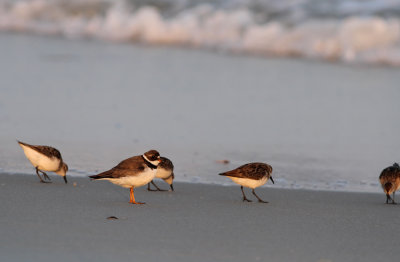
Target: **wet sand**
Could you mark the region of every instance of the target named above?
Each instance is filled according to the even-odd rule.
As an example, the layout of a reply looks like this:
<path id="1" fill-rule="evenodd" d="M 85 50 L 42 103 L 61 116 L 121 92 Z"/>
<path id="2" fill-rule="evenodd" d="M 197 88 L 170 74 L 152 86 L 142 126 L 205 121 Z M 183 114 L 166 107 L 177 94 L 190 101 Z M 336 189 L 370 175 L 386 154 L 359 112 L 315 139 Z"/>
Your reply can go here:
<path id="1" fill-rule="evenodd" d="M 350 193 L 262 188 L 255 190 L 260 197 L 271 202 L 267 204 L 242 202 L 239 186 L 227 186 L 175 183 L 176 192 L 147 192 L 144 187 L 137 189 L 135 196 L 138 201 L 146 201 L 147 205 L 139 206 L 129 205 L 129 191 L 105 181 L 91 181 L 85 178 L 69 177 L 69 184 L 65 185 L 61 177 L 51 176 L 53 184 L 40 184 L 36 175 L 14 175 L 0 174 L 1 211 L 0 216 L 0 261 L 181 261 L 375 261 L 395 261 L 399 254 L 397 241 L 400 231 L 400 224 L 398 217 L 400 206 L 384 204 L 385 198 L 383 194 L 365 193 Z M 157 181 L 160 187 L 168 188 L 162 181 Z M 110 216 L 117 216 L 118 220 L 106 220 Z M 248 198 L 255 199 L 247 189 Z"/>

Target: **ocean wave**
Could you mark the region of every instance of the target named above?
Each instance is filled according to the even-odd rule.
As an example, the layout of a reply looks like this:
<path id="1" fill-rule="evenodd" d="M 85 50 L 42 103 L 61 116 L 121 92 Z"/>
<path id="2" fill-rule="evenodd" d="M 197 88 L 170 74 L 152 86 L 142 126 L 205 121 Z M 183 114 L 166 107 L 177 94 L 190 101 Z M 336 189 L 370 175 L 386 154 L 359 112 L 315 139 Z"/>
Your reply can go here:
<path id="1" fill-rule="evenodd" d="M 251 1 L 235 1 L 248 3 L 246 5 L 240 4 L 226 6 L 204 3 L 197 5 L 189 4 L 184 1 L 177 1 L 181 5 L 167 5 L 168 1 L 143 1 L 139 4 L 134 1 L 103 1 L 93 0 L 79 1 L 34 0 L 30 1 L 0 1 L 0 31 L 15 32 L 25 32 L 48 35 L 59 35 L 69 38 L 94 38 L 114 42 L 136 42 L 149 44 L 185 46 L 223 51 L 270 56 L 291 56 L 354 63 L 384 64 L 396 66 L 400 66 L 400 19 L 396 16 L 381 16 L 377 14 L 388 9 L 395 10 L 399 1 L 367 1 L 368 5 L 357 6 L 355 1 L 344 1 L 328 15 L 321 17 L 323 8 L 311 7 L 307 9 L 310 14 L 304 16 L 304 2 L 310 3 L 310 1 L 282 1 L 291 5 L 276 4 L 268 8 L 264 6 L 264 17 L 260 19 L 260 11 L 255 10 L 254 5 L 250 5 Z M 365 11 L 373 14 L 365 15 Z M 279 9 L 282 14 L 277 16 Z M 297 8 L 301 3 L 302 9 Z"/>

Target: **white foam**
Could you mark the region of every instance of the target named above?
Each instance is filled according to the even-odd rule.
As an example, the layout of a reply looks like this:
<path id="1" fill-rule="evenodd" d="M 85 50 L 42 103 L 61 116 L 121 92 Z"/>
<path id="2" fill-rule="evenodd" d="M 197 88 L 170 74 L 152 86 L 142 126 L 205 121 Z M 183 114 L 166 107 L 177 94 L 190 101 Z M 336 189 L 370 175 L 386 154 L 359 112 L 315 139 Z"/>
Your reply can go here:
<path id="1" fill-rule="evenodd" d="M 31 1 L 21 1 L 0 4 L 0 31 L 30 32 L 49 35 L 62 35 L 69 38 L 82 37 L 87 37 L 119 42 L 140 42 L 152 44 L 183 45 L 202 48 L 210 48 L 227 51 L 280 56 L 297 56 L 315 59 L 325 59 L 356 63 L 382 63 L 400 66 L 400 20 L 396 18 L 386 19 L 378 17 L 353 16 L 328 20 L 307 19 L 303 22 L 289 26 L 279 20 L 269 22 L 261 24 L 256 22 L 257 16 L 246 8 L 229 9 L 218 9 L 209 5 L 202 5 L 182 11 L 168 18 L 163 17 L 155 7 L 149 6 L 135 8 L 122 1 L 113 2 L 102 9 L 95 0 L 85 2 L 88 6 L 81 8 L 79 2 L 72 1 L 66 6 L 64 1 L 35 0 Z M 351 7 L 341 6 L 346 10 Z"/>

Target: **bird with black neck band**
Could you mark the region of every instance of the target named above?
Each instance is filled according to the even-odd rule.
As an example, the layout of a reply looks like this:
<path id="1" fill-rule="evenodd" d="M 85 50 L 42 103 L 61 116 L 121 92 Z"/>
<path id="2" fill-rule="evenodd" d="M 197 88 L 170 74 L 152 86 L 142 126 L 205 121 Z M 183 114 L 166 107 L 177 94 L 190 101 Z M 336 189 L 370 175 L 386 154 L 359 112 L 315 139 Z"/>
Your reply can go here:
<path id="1" fill-rule="evenodd" d="M 107 180 L 114 184 L 118 185 L 125 188 L 130 188 L 130 199 L 129 203 L 134 204 L 146 204 L 143 202 L 138 202 L 135 200 L 134 191 L 135 188 L 145 185 L 152 181 L 155 176 L 157 171 L 157 167 L 160 162 L 160 155 L 158 151 L 154 150 L 150 150 L 143 154 L 126 159 L 122 161 L 116 166 L 109 170 L 93 176 L 88 176 L 93 180 Z"/>

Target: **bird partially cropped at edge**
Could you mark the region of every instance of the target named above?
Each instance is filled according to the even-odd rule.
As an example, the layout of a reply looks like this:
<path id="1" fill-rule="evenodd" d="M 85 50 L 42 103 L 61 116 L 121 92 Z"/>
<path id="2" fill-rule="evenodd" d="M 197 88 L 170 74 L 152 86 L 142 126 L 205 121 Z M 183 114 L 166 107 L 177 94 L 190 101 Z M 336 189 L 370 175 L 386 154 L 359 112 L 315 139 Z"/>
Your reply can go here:
<path id="1" fill-rule="evenodd" d="M 173 183 L 174 175 L 174 171 L 173 173 L 174 167 L 172 161 L 165 157 L 160 157 L 160 162 L 157 167 L 157 171 L 155 177 L 163 179 L 166 183 L 170 185 L 170 191 L 174 191 Z M 151 189 L 150 184 L 149 182 L 148 186 L 148 191 L 168 191 L 166 190 L 160 189 L 155 183 L 153 179 L 150 183 L 154 185 L 156 189 Z"/>
<path id="2" fill-rule="evenodd" d="M 155 176 L 157 170 L 157 166 L 160 161 L 160 157 L 159 153 L 155 150 L 150 150 L 142 155 L 136 156 L 123 160 L 118 165 L 113 168 L 109 170 L 93 176 L 88 176 L 93 180 L 107 180 L 114 184 L 127 188 L 130 188 L 130 199 L 129 203 L 134 204 L 146 204 L 142 202 L 136 202 L 134 195 L 134 188 L 142 186 L 148 184 Z"/>
<path id="3" fill-rule="evenodd" d="M 268 179 L 272 179 L 271 180 L 274 185 L 274 181 L 271 175 L 273 169 L 270 165 L 263 163 L 248 163 L 237 168 L 233 170 L 218 174 L 220 175 L 229 177 L 237 184 L 241 185 L 241 189 L 243 197 L 243 201 L 253 202 L 247 198 L 243 190 L 243 187 L 247 187 L 252 189 L 252 193 L 257 198 L 259 202 L 264 203 L 269 203 L 261 199 L 255 192 L 255 188 L 264 185 Z"/>
<path id="4" fill-rule="evenodd" d="M 50 178 L 44 171 L 54 172 L 59 175 L 63 177 L 66 184 L 67 182 L 66 174 L 68 170 L 68 166 L 63 160 L 60 152 L 55 148 L 49 146 L 37 145 L 31 145 L 17 140 L 18 143 L 24 151 L 25 155 L 34 167 L 35 167 L 37 176 L 39 177 L 41 183 L 51 183 Z M 39 173 L 40 172 L 42 173 L 45 180 L 43 180 Z M 50 181 L 44 181 L 48 179 Z"/>
<path id="5" fill-rule="evenodd" d="M 395 191 L 397 191 L 400 187 L 400 167 L 398 163 L 394 163 L 393 165 L 386 168 L 382 171 L 379 177 L 380 182 L 382 186 L 383 190 L 386 195 L 386 204 L 388 204 L 390 199 L 393 202 L 390 204 L 396 204 L 395 199 Z M 393 197 L 390 197 L 390 194 L 393 194 Z"/>

